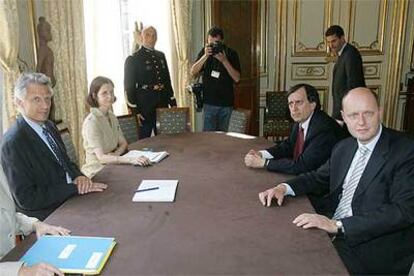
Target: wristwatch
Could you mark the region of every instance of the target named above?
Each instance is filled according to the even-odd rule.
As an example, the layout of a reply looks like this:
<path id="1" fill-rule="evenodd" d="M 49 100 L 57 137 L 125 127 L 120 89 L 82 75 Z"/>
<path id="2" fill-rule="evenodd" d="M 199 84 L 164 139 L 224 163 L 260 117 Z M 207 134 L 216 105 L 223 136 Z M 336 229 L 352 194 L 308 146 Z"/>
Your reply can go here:
<path id="1" fill-rule="evenodd" d="M 335 223 L 337 228 L 337 236 L 345 235 L 344 234 L 344 229 L 343 224 L 341 220 L 337 220 Z"/>

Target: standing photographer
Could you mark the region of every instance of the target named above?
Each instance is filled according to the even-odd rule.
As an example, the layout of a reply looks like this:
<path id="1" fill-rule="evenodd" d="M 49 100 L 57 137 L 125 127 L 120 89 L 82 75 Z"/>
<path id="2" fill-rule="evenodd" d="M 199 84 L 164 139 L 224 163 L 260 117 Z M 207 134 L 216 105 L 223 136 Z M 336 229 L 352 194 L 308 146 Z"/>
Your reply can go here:
<path id="1" fill-rule="evenodd" d="M 209 30 L 206 45 L 199 53 L 196 61 L 191 68 L 191 73 L 194 78 L 203 72 L 204 114 L 204 131 L 227 131 L 230 117 L 234 103 L 234 95 L 233 84 L 239 82 L 240 78 L 240 64 L 238 55 L 236 51 L 228 47 L 222 43 L 224 36 L 223 30 L 217 27 L 213 27 Z"/>

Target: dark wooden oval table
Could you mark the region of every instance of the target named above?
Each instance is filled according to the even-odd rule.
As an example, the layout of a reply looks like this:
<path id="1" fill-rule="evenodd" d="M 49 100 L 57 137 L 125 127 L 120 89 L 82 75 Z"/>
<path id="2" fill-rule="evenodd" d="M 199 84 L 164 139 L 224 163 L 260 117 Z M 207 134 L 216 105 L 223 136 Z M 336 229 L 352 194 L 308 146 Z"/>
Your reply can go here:
<path id="1" fill-rule="evenodd" d="M 156 151 L 168 151 L 171 155 L 159 163 L 146 168 L 123 165 L 107 165 L 93 180 L 107 183 L 110 187 L 105 192 L 75 197 L 67 201 L 47 219 L 48 223 L 64 226 L 72 230 L 72 235 L 104 236 L 115 237 L 117 244 L 103 271 L 102 275 L 181 275 L 218 274 L 247 275 L 270 274 L 275 275 L 348 274 L 326 233 L 318 230 L 302 230 L 291 222 L 298 214 L 315 211 L 306 197 L 287 198 L 282 207 L 273 206 L 269 208 L 262 207 L 258 199 L 258 193 L 292 176 L 271 173 L 261 169 L 251 169 L 244 166 L 244 155 L 251 149 L 263 149 L 273 144 L 263 138 L 247 139 L 235 138 L 222 133 L 187 133 L 169 136 L 158 136 L 140 141 L 131 145 L 132 149 L 150 148 Z M 142 179 L 179 179 L 175 203 L 132 203 L 133 194 Z M 33 241 L 32 236 L 6 256 L 5 260 L 17 260 Z"/>

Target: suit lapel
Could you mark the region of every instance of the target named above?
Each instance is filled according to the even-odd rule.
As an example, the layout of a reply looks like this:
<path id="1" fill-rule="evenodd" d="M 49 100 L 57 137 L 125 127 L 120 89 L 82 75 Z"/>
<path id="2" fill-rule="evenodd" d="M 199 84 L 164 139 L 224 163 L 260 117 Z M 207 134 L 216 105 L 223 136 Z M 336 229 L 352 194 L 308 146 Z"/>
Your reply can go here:
<path id="1" fill-rule="evenodd" d="M 28 140 L 29 139 L 30 139 L 29 143 L 32 143 L 36 146 L 32 147 L 35 148 L 42 152 L 44 156 L 46 156 L 51 159 L 58 164 L 60 164 L 59 163 L 54 155 L 48 147 L 38 135 L 26 122 L 22 117 L 18 117 L 18 122 L 23 130 L 26 132 Z"/>
<path id="2" fill-rule="evenodd" d="M 298 133 L 299 127 L 299 123 L 294 123 L 293 128 L 292 126 L 291 139 L 292 148 L 294 148 L 296 141 Z M 293 150 L 292 151 L 293 153 Z"/>
<path id="3" fill-rule="evenodd" d="M 343 184 L 346 176 L 351 165 L 353 158 L 358 147 L 358 145 L 355 139 L 352 139 L 352 142 L 346 151 L 340 154 L 338 162 L 339 163 L 334 165 L 338 168 L 337 175 L 334 176 L 333 182 L 333 186 L 331 192 L 334 192 L 337 188 L 342 187 Z"/>
<path id="4" fill-rule="evenodd" d="M 342 63 L 343 59 L 345 53 L 349 47 L 349 46 L 350 45 L 346 44 L 340 56 L 338 56 L 338 58 L 334 65 L 333 74 L 333 78 L 335 78 L 335 76 L 337 69 L 340 65 Z"/>
<path id="5" fill-rule="evenodd" d="M 305 139 L 305 145 L 306 147 L 307 143 L 313 135 L 317 132 L 319 124 L 317 122 L 319 119 L 320 114 L 319 112 L 321 111 L 314 111 L 314 112 L 310 120 L 307 131 Z"/>
<path id="6" fill-rule="evenodd" d="M 389 150 L 389 138 L 385 132 L 387 131 L 383 128 L 381 136 L 370 157 L 358 184 L 357 188 L 355 192 L 354 198 L 363 193 L 367 187 L 371 184 L 373 179 L 382 168 L 386 161 L 386 156 Z"/>
<path id="7" fill-rule="evenodd" d="M 339 62 L 339 58 L 338 56 L 338 60 L 335 62 L 333 70 L 333 79 L 335 79 L 336 72 L 338 63 Z"/>

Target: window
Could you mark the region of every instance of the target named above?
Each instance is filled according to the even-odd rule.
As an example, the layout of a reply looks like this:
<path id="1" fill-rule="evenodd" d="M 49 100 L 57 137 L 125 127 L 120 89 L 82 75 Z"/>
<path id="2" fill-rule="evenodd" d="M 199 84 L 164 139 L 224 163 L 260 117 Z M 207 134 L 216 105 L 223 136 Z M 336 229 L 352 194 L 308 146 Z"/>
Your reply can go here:
<path id="1" fill-rule="evenodd" d="M 171 75 L 173 75 L 172 53 L 174 53 L 170 9 L 170 0 L 89 0 L 84 2 L 85 41 L 86 49 L 88 86 L 94 77 L 101 75 L 108 77 L 114 82 L 115 86 L 114 92 L 118 100 L 114 105 L 114 111 L 116 115 L 127 114 L 124 96 L 123 78 L 124 76 L 124 64 L 125 60 L 132 52 L 134 43 L 133 32 L 135 29 L 135 22 L 142 22 L 144 26 L 152 25 L 157 29 L 158 37 L 156 49 L 165 52 Z"/>

